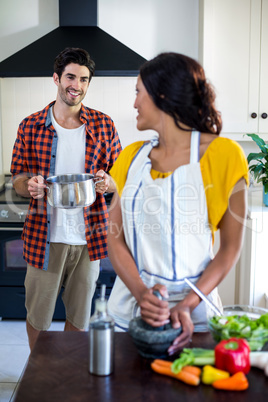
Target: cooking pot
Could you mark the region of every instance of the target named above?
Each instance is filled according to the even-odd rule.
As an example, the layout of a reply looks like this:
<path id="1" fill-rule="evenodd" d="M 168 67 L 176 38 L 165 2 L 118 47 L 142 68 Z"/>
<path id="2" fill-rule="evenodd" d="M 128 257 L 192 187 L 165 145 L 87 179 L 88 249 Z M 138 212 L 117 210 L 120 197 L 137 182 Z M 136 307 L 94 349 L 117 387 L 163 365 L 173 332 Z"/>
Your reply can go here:
<path id="1" fill-rule="evenodd" d="M 46 180 L 47 192 L 47 196 L 49 204 L 53 207 L 62 208 L 72 208 L 85 207 L 93 204 L 96 198 L 95 184 L 99 182 L 104 181 L 104 179 L 96 177 L 90 174 L 66 174 L 64 175 L 59 175 L 48 177 Z"/>

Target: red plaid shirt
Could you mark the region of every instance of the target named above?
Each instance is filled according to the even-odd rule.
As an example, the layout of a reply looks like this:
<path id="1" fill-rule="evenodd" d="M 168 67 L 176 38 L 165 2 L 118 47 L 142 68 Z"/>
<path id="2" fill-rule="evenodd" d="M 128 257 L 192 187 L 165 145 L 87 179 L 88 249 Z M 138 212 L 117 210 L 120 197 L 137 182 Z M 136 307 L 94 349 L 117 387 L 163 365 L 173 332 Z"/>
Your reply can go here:
<path id="1" fill-rule="evenodd" d="M 52 125 L 49 110 L 54 101 L 44 109 L 24 119 L 19 126 L 16 140 L 14 145 L 11 168 L 11 173 L 13 177 L 21 174 L 29 176 L 41 175 L 46 178 L 54 174 L 55 158 L 52 146 L 53 138 L 57 136 L 55 129 Z M 95 175 L 98 170 L 102 169 L 108 173 L 121 151 L 121 144 L 113 122 L 107 115 L 81 105 L 80 119 L 86 128 L 85 172 Z M 47 196 L 40 200 L 31 199 L 28 212 L 24 225 L 22 237 L 24 241 L 23 257 L 32 266 L 43 269 L 47 269 L 49 254 L 49 215 L 47 211 Z M 84 215 L 89 256 L 92 261 L 107 257 L 107 236 L 108 212 L 104 196 L 97 192 L 96 201 L 90 206 L 84 208 Z"/>

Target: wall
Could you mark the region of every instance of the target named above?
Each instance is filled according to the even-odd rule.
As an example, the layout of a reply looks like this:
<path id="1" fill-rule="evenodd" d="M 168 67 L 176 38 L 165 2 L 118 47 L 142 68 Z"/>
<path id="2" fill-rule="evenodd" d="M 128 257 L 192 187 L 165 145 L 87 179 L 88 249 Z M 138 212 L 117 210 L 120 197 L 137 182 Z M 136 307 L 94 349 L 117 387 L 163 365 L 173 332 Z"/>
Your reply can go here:
<path id="1" fill-rule="evenodd" d="M 0 62 L 29 44 L 33 41 L 38 39 L 59 26 L 58 5 L 58 0 L 0 0 Z"/>
<path id="2" fill-rule="evenodd" d="M 194 58 L 198 58 L 199 4 L 199 0 L 112 0 L 99 0 L 99 26 L 107 32 L 148 60 L 161 52 L 170 50 L 186 54 Z"/>

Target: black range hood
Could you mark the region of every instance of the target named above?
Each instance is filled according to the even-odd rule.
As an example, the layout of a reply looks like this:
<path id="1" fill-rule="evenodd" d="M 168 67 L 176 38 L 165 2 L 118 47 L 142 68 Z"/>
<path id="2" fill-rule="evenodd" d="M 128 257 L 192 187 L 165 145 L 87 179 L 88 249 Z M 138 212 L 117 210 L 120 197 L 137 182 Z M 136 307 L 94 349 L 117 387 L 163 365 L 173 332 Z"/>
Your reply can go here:
<path id="1" fill-rule="evenodd" d="M 137 76 L 140 66 L 147 60 L 142 57 L 101 29 L 97 25 L 97 0 L 59 0 L 59 14 L 60 26 L 46 35 L 4 60 L 0 64 L 0 77 L 51 77 L 53 74 L 53 66 L 55 57 L 66 47 L 78 47 L 83 48 L 89 52 L 96 65 L 95 76 Z"/>

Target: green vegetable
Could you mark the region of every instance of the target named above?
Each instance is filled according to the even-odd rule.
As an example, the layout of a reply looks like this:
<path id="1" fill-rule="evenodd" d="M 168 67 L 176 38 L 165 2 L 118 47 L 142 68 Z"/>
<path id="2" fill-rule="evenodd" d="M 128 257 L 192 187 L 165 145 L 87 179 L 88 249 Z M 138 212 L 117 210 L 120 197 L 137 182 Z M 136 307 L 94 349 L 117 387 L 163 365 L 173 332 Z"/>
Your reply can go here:
<path id="1" fill-rule="evenodd" d="M 191 349 L 185 348 L 181 353 L 179 358 L 174 361 L 171 367 L 172 372 L 176 374 L 179 373 L 184 366 L 191 365 L 201 366 L 206 365 L 213 365 L 215 362 L 215 357 L 214 350 L 199 348 L 193 348 Z"/>
<path id="2" fill-rule="evenodd" d="M 211 318 L 209 323 L 210 327 L 213 331 L 214 339 L 218 342 L 234 337 L 237 338 L 244 338 L 248 341 L 251 351 L 260 350 L 263 346 L 268 340 L 268 313 L 261 315 L 258 319 L 252 320 L 246 315 L 220 316 L 222 317 L 215 316 Z"/>

